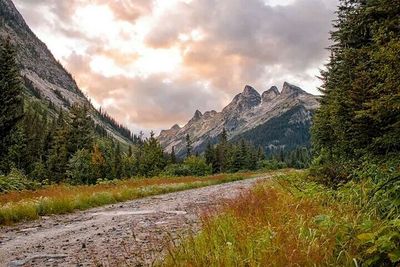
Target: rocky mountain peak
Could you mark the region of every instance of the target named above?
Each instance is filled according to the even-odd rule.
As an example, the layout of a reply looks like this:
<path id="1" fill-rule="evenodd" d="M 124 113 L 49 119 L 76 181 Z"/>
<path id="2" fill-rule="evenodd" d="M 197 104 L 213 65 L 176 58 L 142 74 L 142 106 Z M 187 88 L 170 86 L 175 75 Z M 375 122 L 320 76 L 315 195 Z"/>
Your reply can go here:
<path id="1" fill-rule="evenodd" d="M 198 110 L 197 109 L 193 117 L 189 122 L 189 124 L 199 121 L 203 116 L 203 114 Z"/>
<path id="2" fill-rule="evenodd" d="M 272 86 L 269 90 L 265 91 L 262 95 L 262 101 L 265 102 L 269 102 L 271 101 L 280 95 L 280 93 L 277 87 L 276 86 Z"/>
<path id="3" fill-rule="evenodd" d="M 244 89 L 242 93 L 236 95 L 232 102 L 223 110 L 223 112 L 227 113 L 236 112 L 234 113 L 240 112 L 251 109 L 251 108 L 256 106 L 260 104 L 261 102 L 261 95 L 252 87 L 247 85 Z"/>
<path id="4" fill-rule="evenodd" d="M 200 153 L 204 152 L 208 143 L 217 143 L 220 135 L 224 128 L 228 131 L 230 140 L 238 140 L 243 137 L 247 140 L 253 141 L 254 136 L 261 139 L 266 150 L 271 147 L 286 147 L 294 144 L 292 141 L 286 141 L 292 138 L 287 136 L 288 133 L 293 136 L 293 140 L 303 140 L 303 139 L 295 137 L 309 131 L 309 125 L 312 114 L 319 105 L 318 97 L 305 92 L 298 87 L 285 82 L 282 94 L 275 85 L 261 95 L 252 86 L 246 86 L 243 91 L 235 96 L 231 103 L 220 112 L 214 110 L 205 112 L 202 116 L 201 111 L 197 111 L 191 121 L 181 130 L 171 130 L 163 131 L 158 138 L 164 149 L 170 152 L 174 146 L 177 157 L 184 157 L 186 145 L 185 140 L 186 133 L 190 133 L 192 140 L 197 140 L 193 146 L 194 151 Z M 301 145 L 308 144 L 307 141 L 304 143 L 299 142 L 295 145 Z M 296 127 L 304 127 L 298 133 Z"/>
<path id="5" fill-rule="evenodd" d="M 248 98 L 256 97 L 260 97 L 260 95 L 257 90 L 256 90 L 252 87 L 248 85 L 246 85 L 242 93 L 242 96 Z"/>
<path id="6" fill-rule="evenodd" d="M 306 92 L 299 87 L 291 84 L 287 82 L 284 82 L 283 87 L 281 94 L 282 95 L 287 96 L 291 95 L 295 95 L 297 96 L 301 94 L 307 94 Z"/>
<path id="7" fill-rule="evenodd" d="M 212 111 L 208 111 L 204 113 L 203 118 L 205 119 L 209 119 L 213 117 L 218 114 L 218 112 L 214 110 L 210 110 Z"/>
<path id="8" fill-rule="evenodd" d="M 181 129 L 181 127 L 177 124 L 173 125 L 171 128 L 171 130 L 175 130 L 176 131 Z"/>

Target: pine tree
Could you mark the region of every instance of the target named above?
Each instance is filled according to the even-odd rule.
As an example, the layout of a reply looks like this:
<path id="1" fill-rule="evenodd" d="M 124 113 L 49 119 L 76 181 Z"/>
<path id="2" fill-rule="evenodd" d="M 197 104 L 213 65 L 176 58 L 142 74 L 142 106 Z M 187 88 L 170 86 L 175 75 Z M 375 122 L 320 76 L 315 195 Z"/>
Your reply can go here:
<path id="1" fill-rule="evenodd" d="M 189 134 L 187 134 L 186 137 L 186 157 L 188 158 L 192 155 L 192 151 L 193 147 L 192 146 L 192 142 Z"/>
<path id="2" fill-rule="evenodd" d="M 16 53 L 11 43 L 10 39 L 0 45 L 0 158 L 2 162 L 0 165 L 0 172 L 9 172 L 9 166 L 6 162 L 9 149 L 12 144 L 8 143 L 13 139 L 10 135 L 14 132 L 18 134 L 17 125 L 23 117 L 24 112 L 22 90 L 22 85 L 18 68 L 16 62 Z"/>
<path id="3" fill-rule="evenodd" d="M 61 182 L 65 177 L 68 164 L 69 156 L 68 150 L 70 130 L 69 125 L 65 119 L 64 114 L 61 110 L 57 119 L 55 131 L 53 137 L 53 141 L 50 150 L 49 157 L 47 162 L 49 173 L 49 179 L 54 182 Z"/>
<path id="4" fill-rule="evenodd" d="M 70 155 L 74 154 L 77 150 L 84 149 L 90 150 L 93 145 L 93 128 L 94 130 L 93 122 L 90 116 L 88 106 L 84 105 L 74 104 L 70 110 L 71 124 L 71 132 L 70 132 L 68 149 Z"/>
<path id="5" fill-rule="evenodd" d="M 262 161 L 265 160 L 266 156 L 265 158 L 265 152 L 264 150 L 260 145 L 257 152 L 257 157 L 258 161 Z"/>
<path id="6" fill-rule="evenodd" d="M 223 172 L 227 171 L 228 167 L 228 153 L 227 153 L 229 149 L 228 138 L 227 133 L 225 128 L 223 128 L 223 130 L 220 136 L 220 141 L 216 148 L 217 166 L 219 170 L 219 172 Z"/>
<path id="7" fill-rule="evenodd" d="M 338 18 L 335 24 L 335 30 L 332 34 L 331 58 L 326 70 L 321 75 L 323 80 L 321 106 L 315 116 L 312 130 L 313 136 L 313 149 L 317 154 L 320 163 L 338 163 L 351 169 L 356 166 L 365 158 L 387 158 L 400 152 L 400 78 L 398 68 L 400 61 L 400 39 L 399 24 L 400 4 L 399 0 L 367 0 L 341 0 L 338 14 Z"/>
<path id="8" fill-rule="evenodd" d="M 98 144 L 94 144 L 93 147 L 91 155 L 91 161 L 92 175 L 95 180 L 105 178 L 105 165 L 106 163 L 103 155 L 100 149 Z"/>
<path id="9" fill-rule="evenodd" d="M 16 53 L 9 38 L 5 43 L 0 45 L 0 93 L 1 91 L 0 100 L 0 139 L 6 137 L 23 117 L 23 107 L 22 84 L 16 62 Z"/>
<path id="10" fill-rule="evenodd" d="M 177 162 L 177 160 L 175 151 L 175 147 L 173 145 L 170 157 L 171 161 L 172 164 L 176 164 Z"/>
<path id="11" fill-rule="evenodd" d="M 151 132 L 150 137 L 145 140 L 143 146 L 141 146 L 137 155 L 137 167 L 140 174 L 148 177 L 157 175 L 164 169 L 166 165 L 166 161 L 162 147 L 159 142 L 155 137 L 154 132 Z"/>
<path id="12" fill-rule="evenodd" d="M 122 157 L 120 144 L 118 141 L 117 144 L 115 147 L 114 157 L 113 164 L 113 177 L 116 179 L 120 179 L 122 175 Z"/>

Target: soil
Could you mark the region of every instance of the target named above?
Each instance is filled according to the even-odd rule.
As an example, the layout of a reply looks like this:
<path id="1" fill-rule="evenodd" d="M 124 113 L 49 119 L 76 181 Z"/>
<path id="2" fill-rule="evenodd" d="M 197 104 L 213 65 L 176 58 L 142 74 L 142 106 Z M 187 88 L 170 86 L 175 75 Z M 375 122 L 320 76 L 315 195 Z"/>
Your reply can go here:
<path id="1" fill-rule="evenodd" d="M 200 219 L 202 213 L 214 210 L 225 200 L 233 199 L 250 188 L 257 182 L 268 177 L 251 179 L 185 191 L 150 197 L 75 213 L 66 215 L 44 217 L 40 220 L 0 228 L 0 266 L 151 266 L 156 261 L 161 259 L 172 242 L 177 242 L 190 232 L 198 232 L 201 226 Z"/>

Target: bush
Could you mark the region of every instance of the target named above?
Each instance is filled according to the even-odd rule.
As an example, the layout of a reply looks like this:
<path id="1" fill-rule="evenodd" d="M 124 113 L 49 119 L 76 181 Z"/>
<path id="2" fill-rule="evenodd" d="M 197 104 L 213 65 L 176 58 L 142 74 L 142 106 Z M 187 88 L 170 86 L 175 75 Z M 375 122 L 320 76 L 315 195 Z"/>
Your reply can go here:
<path id="1" fill-rule="evenodd" d="M 206 163 L 206 162 L 203 158 L 194 156 L 191 156 L 184 161 L 184 165 L 186 165 L 189 169 L 191 173 L 191 175 L 198 176 L 204 176 L 212 174 L 212 167 Z"/>
<path id="2" fill-rule="evenodd" d="M 27 178 L 22 172 L 16 169 L 12 169 L 9 175 L 0 175 L 0 193 L 4 193 L 12 191 L 32 190 L 36 189 L 40 187 L 40 184 L 32 181 Z"/>
<path id="3" fill-rule="evenodd" d="M 275 170 L 287 168 L 287 167 L 286 163 L 277 161 L 275 160 L 263 160 L 258 162 L 258 169 L 269 170 Z"/>
<path id="4" fill-rule="evenodd" d="M 200 157 L 192 156 L 188 158 L 182 163 L 180 164 L 174 164 L 168 165 L 163 174 L 166 176 L 204 176 L 212 174 L 212 167 L 206 163 L 204 159 Z"/>
<path id="5" fill-rule="evenodd" d="M 171 164 L 170 166 L 169 164 L 163 174 L 166 176 L 190 176 L 191 174 L 191 172 L 188 166 L 183 164 Z"/>

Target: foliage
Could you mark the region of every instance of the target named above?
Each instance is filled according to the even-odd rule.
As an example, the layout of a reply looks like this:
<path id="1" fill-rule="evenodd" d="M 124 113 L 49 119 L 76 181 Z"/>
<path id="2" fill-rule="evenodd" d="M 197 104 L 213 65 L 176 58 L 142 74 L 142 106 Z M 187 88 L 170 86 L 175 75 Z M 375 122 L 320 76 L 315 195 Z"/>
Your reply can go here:
<path id="1" fill-rule="evenodd" d="M 211 165 L 213 173 L 224 172 L 236 172 L 242 170 L 257 170 L 257 161 L 264 159 L 265 156 L 261 148 L 256 148 L 250 143 L 242 139 L 237 143 L 228 143 L 227 138 L 227 134 L 225 129 L 221 135 L 219 144 L 215 146 L 208 144 L 204 156 L 207 164 Z"/>
<path id="2" fill-rule="evenodd" d="M 212 169 L 210 165 L 206 163 L 206 162 L 203 158 L 195 156 L 190 156 L 190 157 L 186 159 L 183 163 L 177 164 L 171 164 L 167 166 L 165 172 L 164 170 L 164 175 L 169 176 L 204 176 L 212 174 Z"/>
<path id="3" fill-rule="evenodd" d="M 400 261 L 400 227 L 398 215 L 389 219 L 380 213 L 380 199 L 371 200 L 371 192 L 375 192 L 376 186 L 372 181 L 350 182 L 334 190 L 323 186 L 307 179 L 307 174 L 293 173 L 295 174 L 281 176 L 259 185 L 247 194 L 231 202 L 226 203 L 224 209 L 216 214 L 207 214 L 203 220 L 203 230 L 196 236 L 192 235 L 170 249 L 170 254 L 161 265 L 166 266 L 329 266 L 396 266 Z"/>
<path id="4" fill-rule="evenodd" d="M 0 160 L 1 158 L 0 167 L 0 173 L 7 173 L 13 165 L 12 159 L 9 158 L 11 152 L 11 156 L 15 156 L 15 147 L 19 142 L 14 139 L 18 139 L 20 132 L 17 128 L 19 123 L 23 117 L 22 83 L 19 74 L 19 72 L 15 58 L 16 53 L 9 39 L 4 42 L 0 40 Z M 14 147 L 14 151 L 9 151 L 10 147 Z"/>
<path id="5" fill-rule="evenodd" d="M 31 190 L 36 189 L 40 187 L 40 184 L 39 184 L 28 179 L 26 176 L 16 169 L 12 169 L 10 173 L 6 176 L 4 175 L 0 175 L 0 193 L 5 193 L 13 191 Z"/>
<path id="6" fill-rule="evenodd" d="M 72 184 L 92 184 L 96 182 L 95 177 L 92 172 L 91 159 L 91 155 L 89 151 L 85 149 L 81 149 L 76 152 L 69 161 L 67 169 L 67 174 Z"/>
<path id="7" fill-rule="evenodd" d="M 190 175 L 197 176 L 203 176 L 210 175 L 212 172 L 211 166 L 207 164 L 205 160 L 203 158 L 195 156 L 192 156 L 185 159 L 186 160 L 182 163 L 186 166 L 187 166 L 190 171 Z"/>
<path id="8" fill-rule="evenodd" d="M 287 167 L 287 166 L 284 162 L 278 161 L 274 159 L 270 160 L 263 160 L 258 162 L 258 168 L 264 170 L 274 170 L 283 169 Z"/>
<path id="9" fill-rule="evenodd" d="M 365 155 L 377 157 L 388 156 L 400 152 L 400 75 L 396 68 L 400 63 L 400 36 L 398 26 L 400 22 L 400 6 L 398 1 L 384 0 L 380 1 L 342 0 L 338 12 L 338 19 L 335 24 L 336 29 L 332 34 L 331 58 L 326 71 L 321 72 L 324 84 L 321 90 L 323 94 L 321 101 L 321 107 L 315 116 L 313 130 L 313 140 L 315 151 L 320 155 L 325 155 L 327 161 L 341 163 L 356 161 L 360 164 L 360 159 Z"/>

